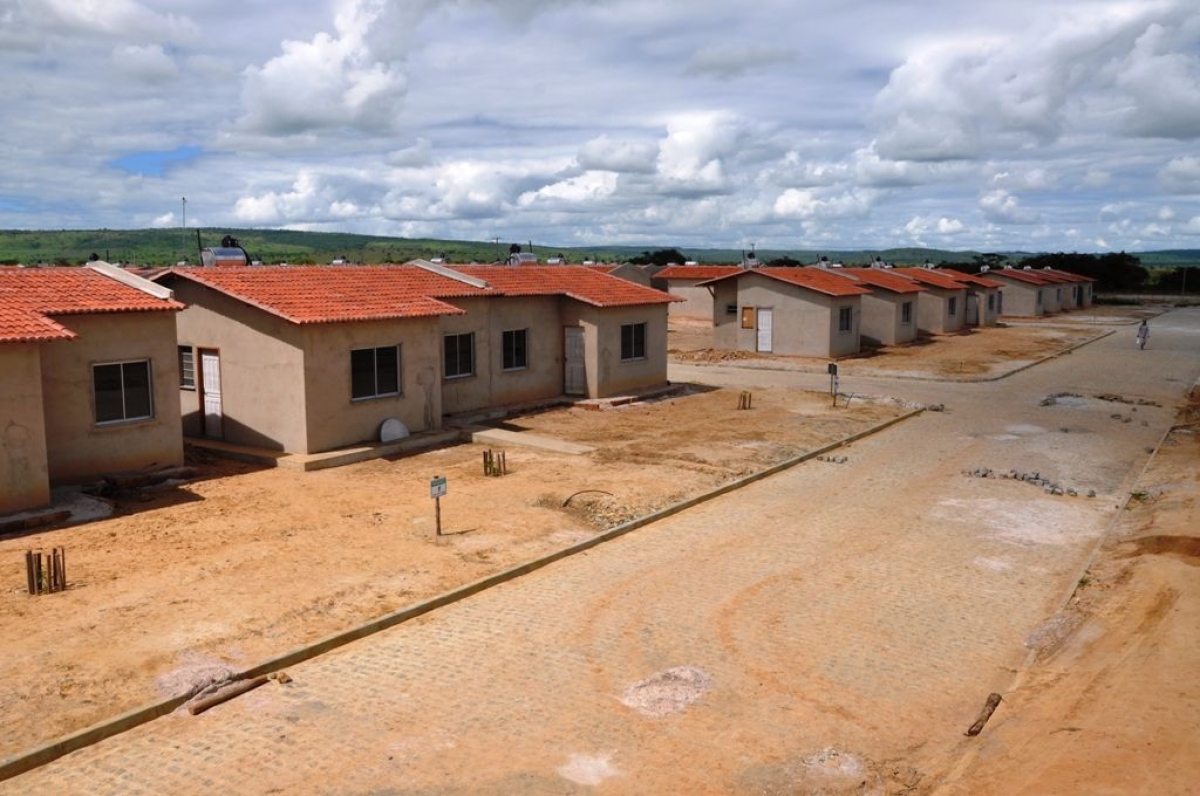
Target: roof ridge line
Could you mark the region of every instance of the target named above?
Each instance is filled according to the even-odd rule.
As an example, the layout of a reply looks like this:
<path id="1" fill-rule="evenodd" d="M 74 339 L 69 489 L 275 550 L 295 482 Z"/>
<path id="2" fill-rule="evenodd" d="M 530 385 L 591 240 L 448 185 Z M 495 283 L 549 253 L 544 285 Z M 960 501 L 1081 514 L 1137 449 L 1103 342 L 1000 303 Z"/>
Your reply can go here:
<path id="1" fill-rule="evenodd" d="M 447 266 L 434 263 L 430 261 L 418 258 L 407 262 L 406 265 L 414 266 L 435 274 L 452 279 L 479 289 L 491 289 L 487 281 L 472 277 Z"/>
<path id="2" fill-rule="evenodd" d="M 127 272 L 114 265 L 104 261 L 94 261 L 87 264 L 86 267 L 102 275 L 159 299 L 168 300 L 174 300 L 174 292 L 163 286 L 139 276 Z"/>

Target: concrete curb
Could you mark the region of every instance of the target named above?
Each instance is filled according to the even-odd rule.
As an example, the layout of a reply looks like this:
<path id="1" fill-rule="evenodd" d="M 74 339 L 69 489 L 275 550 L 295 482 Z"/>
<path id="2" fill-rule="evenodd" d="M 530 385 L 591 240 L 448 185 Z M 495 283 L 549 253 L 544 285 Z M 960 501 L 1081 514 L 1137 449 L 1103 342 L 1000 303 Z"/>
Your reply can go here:
<path id="1" fill-rule="evenodd" d="M 457 588 L 422 602 L 391 613 L 349 630 L 328 636 L 311 644 L 265 661 L 237 675 L 237 680 L 259 676 L 307 661 L 340 647 L 382 631 L 525 575 L 693 507 L 761 480 L 819 456 L 875 434 L 924 412 L 921 407 L 816 449 L 811 450 L 750 475 L 727 483 L 710 491 L 610 529 L 581 542 Z M 147 723 L 172 712 L 188 701 L 191 697 L 177 696 L 145 705 L 0 761 L 0 782 L 47 764 L 74 752 Z"/>
<path id="2" fill-rule="evenodd" d="M 1093 545 L 1086 558 L 1057 604 L 1057 608 L 1051 616 L 1056 616 L 1066 609 L 1080 587 L 1080 582 L 1094 563 L 1102 547 L 1123 520 L 1134 493 L 1129 492 L 1119 504 L 1115 514 Z M 970 744 L 944 778 L 931 792 L 932 796 L 948 793 L 948 789 L 953 787 L 982 752 L 982 742 L 977 738 L 963 743 Z M 1022 688 L 1036 664 L 1038 650 L 1030 649 L 1003 693 L 1010 694 Z M 1174 422 L 1162 435 L 1136 476 L 1129 482 L 1131 487 L 1138 484 L 1152 465 L 1165 442 L 1178 427 Z M 995 712 L 1003 717 L 1003 701 L 1000 706 Z"/>

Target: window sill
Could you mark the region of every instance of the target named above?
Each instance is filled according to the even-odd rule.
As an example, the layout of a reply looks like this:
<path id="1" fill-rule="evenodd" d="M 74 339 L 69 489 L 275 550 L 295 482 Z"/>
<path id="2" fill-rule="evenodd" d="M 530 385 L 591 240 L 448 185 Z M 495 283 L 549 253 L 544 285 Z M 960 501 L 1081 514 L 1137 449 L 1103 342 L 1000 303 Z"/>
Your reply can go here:
<path id="1" fill-rule="evenodd" d="M 642 356 L 640 357 L 627 358 L 623 358 L 619 361 L 622 363 L 631 363 L 642 362 L 647 361 L 647 357 Z"/>
<path id="2" fill-rule="evenodd" d="M 443 379 L 445 381 L 454 381 L 472 378 L 477 375 L 474 373 L 469 373 L 460 375 L 444 376 Z"/>
<path id="3" fill-rule="evenodd" d="M 521 366 L 519 367 L 503 368 L 501 372 L 504 373 L 513 373 L 522 372 L 528 370 L 528 366 Z"/>
<path id="4" fill-rule="evenodd" d="M 93 428 L 97 430 L 122 429 L 138 426 L 155 424 L 158 419 L 154 416 L 148 416 L 135 418 L 103 421 L 94 421 Z"/>
<path id="5" fill-rule="evenodd" d="M 403 394 L 399 392 L 391 393 L 367 396 L 353 397 L 350 399 L 352 404 L 390 398 L 402 397 Z"/>

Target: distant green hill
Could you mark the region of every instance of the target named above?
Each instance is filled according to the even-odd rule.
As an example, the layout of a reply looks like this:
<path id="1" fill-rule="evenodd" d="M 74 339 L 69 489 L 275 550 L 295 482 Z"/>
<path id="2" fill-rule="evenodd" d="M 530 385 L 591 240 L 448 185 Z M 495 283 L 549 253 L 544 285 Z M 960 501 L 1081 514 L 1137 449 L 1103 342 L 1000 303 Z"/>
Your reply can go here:
<path id="1" fill-rule="evenodd" d="M 199 262 L 199 246 L 217 246 L 224 235 L 233 235 L 252 257 L 267 263 L 322 264 L 338 259 L 376 264 L 442 256 L 451 262 L 491 262 L 507 257 L 509 242 L 417 239 L 339 233 L 248 229 L 165 229 L 121 230 L 78 230 L 0 231 L 0 264 L 80 264 L 94 254 L 107 261 L 154 266 L 172 265 L 183 259 Z M 981 252 L 914 248 L 896 248 L 879 250 L 758 249 L 755 255 L 763 263 L 786 257 L 808 265 L 824 257 L 850 265 L 866 265 L 878 257 L 890 263 L 909 265 L 930 261 L 935 264 L 972 263 L 984 256 Z M 660 246 L 627 246 L 563 247 L 535 245 L 535 251 L 543 260 L 561 253 L 569 263 L 592 259 L 605 262 L 623 261 L 673 245 L 666 242 Z M 1200 266 L 1200 250 L 1165 250 L 1135 254 L 1146 267 Z M 696 249 L 677 247 L 688 257 L 703 263 L 731 263 L 740 261 L 744 252 L 739 249 Z M 989 253 L 1015 263 L 1035 254 L 1031 252 Z"/>

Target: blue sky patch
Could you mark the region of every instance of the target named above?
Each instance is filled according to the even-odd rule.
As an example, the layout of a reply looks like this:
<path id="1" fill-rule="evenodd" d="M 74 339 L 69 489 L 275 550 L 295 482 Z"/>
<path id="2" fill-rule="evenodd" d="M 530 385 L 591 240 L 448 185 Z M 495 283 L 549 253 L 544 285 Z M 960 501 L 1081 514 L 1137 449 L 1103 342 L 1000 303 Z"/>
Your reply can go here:
<path id="1" fill-rule="evenodd" d="M 170 151 L 152 151 L 136 152 L 111 161 L 111 165 L 128 173 L 160 178 L 164 177 L 165 172 L 171 165 L 192 160 L 204 153 L 202 147 L 189 145 L 179 147 Z"/>

